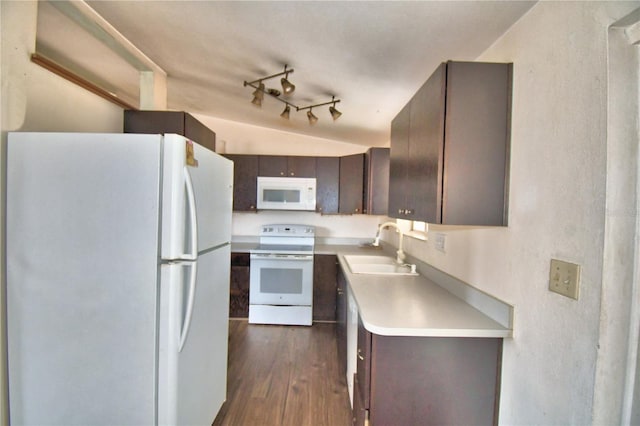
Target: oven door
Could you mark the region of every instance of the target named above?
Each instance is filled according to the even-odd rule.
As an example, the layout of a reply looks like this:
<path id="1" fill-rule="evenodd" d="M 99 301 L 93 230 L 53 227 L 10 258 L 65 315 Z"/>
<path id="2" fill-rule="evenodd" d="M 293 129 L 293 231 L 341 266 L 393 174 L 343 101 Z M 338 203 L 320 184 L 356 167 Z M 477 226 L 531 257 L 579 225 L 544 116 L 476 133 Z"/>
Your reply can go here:
<path id="1" fill-rule="evenodd" d="M 313 291 L 313 255 L 251 254 L 250 271 L 250 288 L 249 297 L 251 305 L 298 305 L 311 306 Z"/>

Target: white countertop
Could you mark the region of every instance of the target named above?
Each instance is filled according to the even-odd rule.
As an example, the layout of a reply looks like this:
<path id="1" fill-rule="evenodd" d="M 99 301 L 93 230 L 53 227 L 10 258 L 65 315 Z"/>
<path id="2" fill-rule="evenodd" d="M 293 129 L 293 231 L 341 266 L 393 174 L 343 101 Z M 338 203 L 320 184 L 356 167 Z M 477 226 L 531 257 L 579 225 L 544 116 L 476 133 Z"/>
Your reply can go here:
<path id="1" fill-rule="evenodd" d="M 367 330 L 378 335 L 396 336 L 443 337 L 480 337 L 503 338 L 512 336 L 512 330 L 505 327 L 438 285 L 423 276 L 387 276 L 368 274 L 352 274 L 342 255 L 338 254 L 338 258 L 358 306 L 360 318 Z"/>
<path id="2" fill-rule="evenodd" d="M 432 276 L 438 280 L 438 284 L 425 276 L 419 268 L 420 276 L 392 276 L 368 274 L 352 274 L 343 256 L 349 254 L 388 255 L 382 249 L 362 248 L 356 245 L 324 244 L 316 244 L 314 254 L 330 254 L 337 255 L 358 307 L 360 317 L 366 329 L 375 334 L 391 336 L 442 337 L 470 337 L 503 338 L 512 336 L 512 330 L 498 322 L 454 294 L 456 290 L 451 285 L 452 277 L 446 277 L 442 274 Z M 247 252 L 258 244 L 249 242 L 233 242 L 232 251 Z M 457 282 L 458 289 L 462 286 L 462 292 L 471 294 L 480 292 Z M 491 309 L 491 304 L 506 305 L 502 302 L 489 300 L 483 304 Z M 448 284 L 452 288 L 452 292 L 446 290 Z M 491 299 L 490 295 L 480 296 Z"/>

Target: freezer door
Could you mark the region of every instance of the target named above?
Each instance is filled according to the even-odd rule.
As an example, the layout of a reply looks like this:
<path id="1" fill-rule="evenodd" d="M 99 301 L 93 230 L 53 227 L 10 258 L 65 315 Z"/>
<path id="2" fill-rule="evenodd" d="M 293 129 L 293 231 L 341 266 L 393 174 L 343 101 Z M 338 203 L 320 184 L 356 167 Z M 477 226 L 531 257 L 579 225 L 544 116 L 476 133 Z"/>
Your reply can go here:
<path id="1" fill-rule="evenodd" d="M 207 425 L 212 423 L 226 397 L 228 329 L 228 313 L 230 258 L 230 246 L 226 245 L 217 249 L 208 251 L 199 256 L 197 262 L 179 262 L 162 265 L 159 365 L 159 424 L 176 425 Z"/>
<path id="2" fill-rule="evenodd" d="M 153 424 L 156 419 L 156 369 L 158 273 L 160 136 L 150 135 L 56 134 L 13 133 L 9 135 L 7 178 L 7 319 L 10 416 L 11 424 L 88 425 L 130 425 Z"/>
<path id="3" fill-rule="evenodd" d="M 193 260 L 199 252 L 230 242 L 233 188 L 233 162 L 209 150 L 178 135 L 165 135 L 164 140 L 162 247 L 162 258 L 168 260 Z"/>

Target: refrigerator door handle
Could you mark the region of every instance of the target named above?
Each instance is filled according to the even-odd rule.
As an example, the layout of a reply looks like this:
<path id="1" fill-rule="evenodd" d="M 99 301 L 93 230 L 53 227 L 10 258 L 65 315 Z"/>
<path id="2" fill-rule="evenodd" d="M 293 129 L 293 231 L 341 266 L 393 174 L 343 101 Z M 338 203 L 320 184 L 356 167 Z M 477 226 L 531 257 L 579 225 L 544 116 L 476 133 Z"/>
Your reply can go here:
<path id="1" fill-rule="evenodd" d="M 191 273 L 190 275 L 188 297 L 184 319 L 180 334 L 180 338 L 178 350 L 178 354 L 182 351 L 190 328 L 193 312 L 193 308 L 195 300 L 196 283 L 197 269 L 197 262 L 194 262 L 189 265 L 191 269 Z"/>
<path id="2" fill-rule="evenodd" d="M 198 238 L 197 217 L 195 195 L 191 175 L 187 167 L 184 167 L 184 174 L 186 190 L 186 196 L 189 208 L 189 216 L 188 221 L 190 233 L 190 253 L 186 253 L 180 260 L 196 260 L 198 252 Z"/>

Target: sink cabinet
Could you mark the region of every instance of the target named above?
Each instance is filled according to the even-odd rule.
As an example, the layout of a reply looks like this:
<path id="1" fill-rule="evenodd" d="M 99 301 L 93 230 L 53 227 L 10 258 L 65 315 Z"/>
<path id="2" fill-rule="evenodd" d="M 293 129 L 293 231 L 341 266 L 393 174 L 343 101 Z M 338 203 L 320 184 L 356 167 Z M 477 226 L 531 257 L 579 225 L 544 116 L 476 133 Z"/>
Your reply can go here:
<path id="1" fill-rule="evenodd" d="M 358 363 L 355 381 L 354 418 L 358 421 L 368 418 L 370 426 L 394 424 L 448 425 L 476 424 L 498 425 L 499 391 L 502 349 L 502 338 L 426 337 L 382 336 L 368 332 L 360 322 L 358 334 Z"/>
<path id="2" fill-rule="evenodd" d="M 497 425 L 498 421 L 503 339 L 487 337 L 472 338 L 468 337 L 392 336 L 373 334 L 366 329 L 354 299 L 353 308 L 356 312 L 351 315 L 349 295 L 352 291 L 343 268 L 338 267 L 337 332 L 338 354 L 342 373 L 346 372 L 352 400 L 353 424 L 358 426 L 411 425 Z M 355 374 L 349 374 L 354 369 L 348 365 L 355 361 Z M 350 315 L 354 325 L 351 329 Z"/>
<path id="3" fill-rule="evenodd" d="M 389 217 L 442 224 L 507 226 L 512 64 L 497 63 L 457 62 L 451 61 L 440 65 L 391 123 L 390 179 L 389 188 Z"/>

